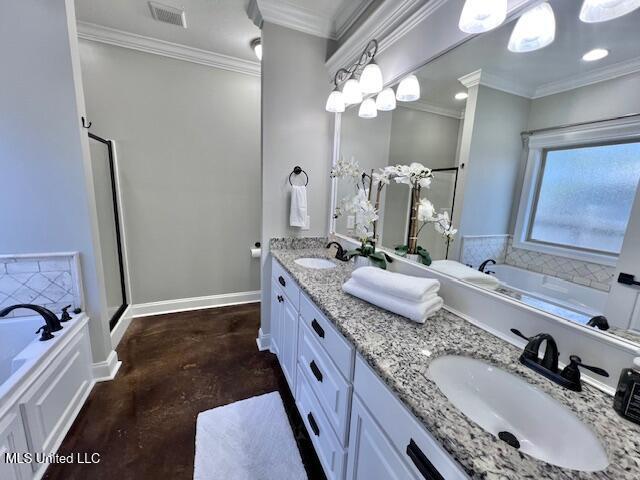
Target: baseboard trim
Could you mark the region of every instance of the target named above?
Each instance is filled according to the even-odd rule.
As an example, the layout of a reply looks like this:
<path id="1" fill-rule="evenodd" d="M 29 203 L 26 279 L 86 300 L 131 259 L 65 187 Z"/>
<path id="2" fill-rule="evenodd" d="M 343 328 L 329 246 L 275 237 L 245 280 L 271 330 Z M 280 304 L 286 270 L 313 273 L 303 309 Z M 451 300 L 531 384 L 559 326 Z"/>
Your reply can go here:
<path id="1" fill-rule="evenodd" d="M 261 293 L 260 291 L 251 291 L 247 292 L 241 292 L 208 296 L 179 299 L 131 305 L 131 316 L 135 318 L 140 317 L 187 311 L 219 307 L 259 302 Z"/>
<path id="2" fill-rule="evenodd" d="M 115 350 L 119 344 L 130 325 L 133 318 L 132 313 L 132 307 L 133 306 L 129 305 L 122 314 L 120 318 L 111 333 L 112 348 Z"/>
<path id="3" fill-rule="evenodd" d="M 118 361 L 116 350 L 112 350 L 106 360 L 102 362 L 94 363 L 92 366 L 92 371 L 95 382 L 109 381 L 114 379 L 120 367 L 122 362 Z"/>
<path id="4" fill-rule="evenodd" d="M 262 330 L 262 328 L 260 328 L 258 334 L 259 332 L 258 336 L 256 340 L 257 346 L 259 351 L 265 351 L 270 349 L 271 340 L 270 335 L 271 334 L 264 334 Z"/>

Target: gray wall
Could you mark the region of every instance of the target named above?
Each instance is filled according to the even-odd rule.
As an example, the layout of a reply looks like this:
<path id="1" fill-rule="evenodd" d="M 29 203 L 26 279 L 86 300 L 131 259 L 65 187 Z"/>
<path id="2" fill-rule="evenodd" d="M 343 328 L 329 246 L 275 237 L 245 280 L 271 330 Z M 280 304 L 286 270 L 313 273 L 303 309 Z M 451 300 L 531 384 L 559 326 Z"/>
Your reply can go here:
<path id="1" fill-rule="evenodd" d="M 262 283 L 263 300 L 262 305 L 262 330 L 264 334 L 269 334 L 270 258 L 267 247 L 270 238 L 286 236 L 306 237 L 311 236 L 326 236 L 328 229 L 328 220 L 330 205 L 330 181 L 329 174 L 332 159 L 333 115 L 326 112 L 324 108 L 331 86 L 328 80 L 324 62 L 329 40 L 301 33 L 266 22 L 262 28 L 263 57 L 262 66 L 262 226 L 263 256 Z M 300 165 L 309 174 L 308 197 L 308 210 L 311 217 L 310 229 L 306 231 L 288 226 L 290 193 L 288 175 L 296 165 Z"/>
<path id="2" fill-rule="evenodd" d="M 461 216 L 459 237 L 465 235 L 479 235 L 506 234 L 509 230 L 512 206 L 516 196 L 516 183 L 520 170 L 522 146 L 520 132 L 526 129 L 530 100 L 483 86 L 479 86 L 477 96 L 473 121 L 473 131 L 466 160 L 467 165 L 464 171 L 464 198 Z"/>
<path id="3" fill-rule="evenodd" d="M 72 0 L 0 2 L 0 54 L 3 64 L 0 86 L 0 139 L 0 170 L 3 182 L 0 192 L 0 253 L 12 254 L 80 251 L 86 308 L 91 318 L 90 329 L 94 362 L 104 361 L 111 350 L 106 304 L 97 236 L 97 224 L 87 135 L 80 125 L 80 116 L 85 114 L 76 45 L 75 18 Z"/>
<path id="4" fill-rule="evenodd" d="M 260 239 L 260 154 L 259 148 L 260 78 L 89 41 L 81 41 L 81 55 L 88 114 L 93 123 L 92 132 L 116 141 L 120 170 L 133 304 L 255 290 L 259 290 L 259 261 L 250 258 L 248 248 Z"/>
<path id="5" fill-rule="evenodd" d="M 534 129 L 557 126 L 568 123 L 594 121 L 627 114 L 640 112 L 640 95 L 638 91 L 638 85 L 640 81 L 640 74 L 633 74 L 611 80 L 532 100 L 528 125 L 528 129 Z"/>

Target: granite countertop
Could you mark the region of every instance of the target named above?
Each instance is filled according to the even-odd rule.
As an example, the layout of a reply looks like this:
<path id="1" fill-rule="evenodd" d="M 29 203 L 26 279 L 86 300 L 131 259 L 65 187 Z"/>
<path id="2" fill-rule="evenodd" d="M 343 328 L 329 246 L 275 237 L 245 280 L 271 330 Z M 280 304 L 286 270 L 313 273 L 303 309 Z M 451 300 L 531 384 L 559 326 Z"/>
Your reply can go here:
<path id="1" fill-rule="evenodd" d="M 440 311 L 423 325 L 417 324 L 344 293 L 340 288 L 353 271 L 352 263 L 337 262 L 338 267 L 326 270 L 312 270 L 297 265 L 294 260 L 301 257 L 333 258 L 323 244 L 327 239 L 309 239 L 287 240 L 277 239 L 271 241 L 271 253 L 293 277 L 305 293 L 352 344 L 363 358 L 379 375 L 467 473 L 472 479 L 611 479 L 620 480 L 640 478 L 640 427 L 618 416 L 612 407 L 612 397 L 586 384 L 580 393 L 568 391 L 521 365 L 518 360 L 521 350 L 445 310 Z M 522 377 L 566 406 L 596 433 L 607 451 L 610 463 L 606 470 L 598 472 L 583 472 L 556 467 L 517 451 L 479 427 L 453 406 L 428 377 L 427 370 L 432 360 L 446 354 L 463 355 L 480 359 Z"/>

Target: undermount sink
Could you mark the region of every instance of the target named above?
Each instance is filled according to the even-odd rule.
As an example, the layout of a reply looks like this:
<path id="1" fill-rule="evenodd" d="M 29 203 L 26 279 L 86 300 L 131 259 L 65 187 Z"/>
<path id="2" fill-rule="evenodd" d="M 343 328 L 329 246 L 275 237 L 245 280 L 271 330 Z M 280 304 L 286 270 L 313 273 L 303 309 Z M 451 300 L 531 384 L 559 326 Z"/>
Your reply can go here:
<path id="1" fill-rule="evenodd" d="M 317 269 L 328 269 L 336 267 L 336 264 L 332 261 L 320 258 L 300 258 L 295 260 L 295 263 L 306 268 Z"/>
<path id="2" fill-rule="evenodd" d="M 523 379 L 498 368 L 472 358 L 448 355 L 434 359 L 428 369 L 430 377 L 452 404 L 486 431 L 532 457 L 563 468 L 592 472 L 605 469 L 609 463 L 606 452 L 595 434 L 567 408 Z"/>

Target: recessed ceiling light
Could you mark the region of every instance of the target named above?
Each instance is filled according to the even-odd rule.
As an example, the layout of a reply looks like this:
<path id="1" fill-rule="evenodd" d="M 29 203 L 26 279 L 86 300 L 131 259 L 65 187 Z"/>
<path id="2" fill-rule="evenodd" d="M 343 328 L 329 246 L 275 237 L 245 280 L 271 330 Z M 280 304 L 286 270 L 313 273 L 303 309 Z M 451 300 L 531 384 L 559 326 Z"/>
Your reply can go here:
<path id="1" fill-rule="evenodd" d="M 587 62 L 596 61 L 605 58 L 610 52 L 606 49 L 600 48 L 596 48 L 589 51 L 583 55 L 582 59 Z"/>
<path id="2" fill-rule="evenodd" d="M 456 93 L 454 97 L 457 100 L 464 100 L 468 98 L 468 93 L 464 92 L 458 92 L 460 93 Z"/>

